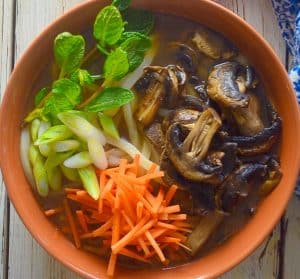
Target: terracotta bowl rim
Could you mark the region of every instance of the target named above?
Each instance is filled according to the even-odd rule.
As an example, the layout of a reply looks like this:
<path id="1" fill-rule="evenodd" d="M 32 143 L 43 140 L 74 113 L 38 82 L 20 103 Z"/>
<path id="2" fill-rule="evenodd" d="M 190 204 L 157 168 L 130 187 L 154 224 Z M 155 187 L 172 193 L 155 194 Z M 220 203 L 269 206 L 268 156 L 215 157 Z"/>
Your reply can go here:
<path id="1" fill-rule="evenodd" d="M 39 228 L 30 225 L 29 221 L 23 218 L 23 212 L 20 210 L 18 202 L 16 202 L 16 198 L 11 189 L 16 186 L 10 184 L 6 184 L 6 187 L 9 197 L 22 221 L 31 234 L 44 249 L 55 258 L 74 271 L 86 277 L 90 277 L 89 273 L 77 267 L 72 264 L 72 260 L 66 261 L 61 254 L 57 254 L 50 245 L 43 241 L 43 237 L 38 234 Z M 229 262 L 227 266 L 224 266 L 213 272 L 209 275 L 217 276 L 227 271 L 239 263 L 254 251 L 271 231 L 280 218 L 285 209 L 289 199 L 293 192 L 294 187 L 291 186 L 286 190 L 288 194 L 286 199 L 284 199 L 280 205 L 280 210 L 276 211 L 279 213 L 267 223 L 266 233 L 262 234 L 252 245 L 248 250 L 244 250 L 235 260 Z M 247 32 L 251 32 L 257 39 L 258 43 L 264 46 L 268 51 L 276 63 L 280 65 L 281 69 L 280 75 L 286 80 L 290 80 L 283 66 L 274 51 L 266 41 L 254 28 L 241 18 L 228 9 L 210 0 L 201 0 L 207 5 L 219 10 L 223 13 L 230 17 L 239 24 L 243 25 Z M 89 0 L 77 5 L 59 17 L 47 26 L 32 42 L 23 54 L 15 66 L 8 83 L 7 88 L 14 82 L 15 73 L 22 65 L 29 52 L 38 46 L 41 40 L 50 30 L 54 29 L 58 22 L 67 17 L 71 17 L 75 12 L 99 1 L 95 0 Z M 3 148 L 1 143 L 0 148 L 0 164 L 3 171 L 3 177 L 5 182 L 11 180 L 7 178 L 9 177 L 8 171 L 5 167 L 5 162 Z M 2 105 L 0 109 L 0 124 L 4 119 L 4 106 Z M 296 163 L 300 169 L 300 151 L 297 149 L 296 159 Z M 6 89 L 3 97 L 2 104 L 5 103 L 8 98 L 8 90 Z M 297 107 L 296 97 L 294 95 L 292 106 Z M 298 109 L 298 117 L 295 121 L 300 125 L 300 114 Z M 296 137 L 300 135 L 299 128 L 295 127 Z M 295 172 L 293 180 L 296 184 L 297 175 Z M 292 94 L 291 89 L 287 93 Z M 3 135 L 2 134 L 1 140 L 2 142 Z M 0 130 L 2 126 L 0 125 Z"/>

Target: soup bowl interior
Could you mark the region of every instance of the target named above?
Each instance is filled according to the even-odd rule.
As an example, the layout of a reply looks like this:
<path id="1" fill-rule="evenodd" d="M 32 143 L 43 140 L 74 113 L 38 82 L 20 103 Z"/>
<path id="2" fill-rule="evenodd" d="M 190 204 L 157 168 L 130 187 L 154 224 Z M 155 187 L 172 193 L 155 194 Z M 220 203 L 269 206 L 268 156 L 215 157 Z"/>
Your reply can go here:
<path id="1" fill-rule="evenodd" d="M 299 168 L 299 153 L 300 131 L 299 111 L 290 82 L 284 68 L 268 44 L 259 36 L 257 32 L 241 19 L 226 9 L 210 1 L 189 0 L 183 5 L 181 0 L 140 0 L 133 3 L 136 7 L 140 7 L 159 12 L 176 15 L 201 23 L 222 34 L 234 43 L 249 60 L 259 74 L 267 94 L 270 97 L 282 118 L 283 126 L 280 155 L 283 177 L 277 188 L 264 200 L 255 216 L 250 220 L 246 226 L 227 242 L 200 259 L 196 259 L 190 263 L 173 269 L 157 270 L 130 270 L 120 267 L 117 272 L 118 278 L 135 278 L 142 276 L 146 279 L 160 276 L 160 278 L 204 278 L 218 276 L 236 265 L 253 251 L 271 231 L 282 214 L 292 193 Z M 20 161 L 19 150 L 20 126 L 27 110 L 25 103 L 33 98 L 33 88 L 38 77 L 52 55 L 53 40 L 58 33 L 65 31 L 79 33 L 90 27 L 99 9 L 109 2 L 100 1 L 86 1 L 57 20 L 44 31 L 32 44 L 25 53 L 15 68 L 7 87 L 1 108 L 0 129 L 1 138 L 0 151 L 1 166 L 9 196 L 23 222 L 34 237 L 49 253 L 74 271 L 88 278 L 106 278 L 106 262 L 83 251 L 76 249 L 70 241 L 64 237 L 44 215 L 24 175 Z"/>

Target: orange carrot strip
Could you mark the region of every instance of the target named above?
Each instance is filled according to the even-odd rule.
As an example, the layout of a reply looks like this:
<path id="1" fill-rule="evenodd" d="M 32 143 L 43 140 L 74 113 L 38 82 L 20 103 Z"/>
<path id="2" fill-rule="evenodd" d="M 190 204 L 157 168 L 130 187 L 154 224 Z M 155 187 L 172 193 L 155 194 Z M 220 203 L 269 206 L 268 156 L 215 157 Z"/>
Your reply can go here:
<path id="1" fill-rule="evenodd" d="M 125 174 L 126 169 L 128 161 L 126 160 L 128 159 L 121 159 L 120 162 L 119 168 L 120 166 L 119 173 L 121 174 Z"/>
<path id="2" fill-rule="evenodd" d="M 173 230 L 177 230 L 178 227 L 175 226 L 171 224 L 159 221 L 157 223 L 158 228 L 159 227 L 170 229 Z"/>
<path id="3" fill-rule="evenodd" d="M 153 207 L 154 212 L 158 213 L 160 207 L 163 201 L 164 197 L 164 192 L 162 188 L 161 187 L 156 198 L 155 199 L 155 203 Z"/>
<path id="4" fill-rule="evenodd" d="M 44 211 L 44 212 L 47 217 L 50 217 L 57 214 L 62 212 L 63 210 L 63 208 L 62 207 L 58 207 L 56 208 L 51 209 Z"/>
<path id="5" fill-rule="evenodd" d="M 90 203 L 89 201 L 82 199 L 81 200 L 78 196 L 71 194 L 67 194 L 67 199 L 72 200 L 79 203 L 91 208 L 96 209 L 98 209 L 98 205 L 95 205 L 95 203 Z"/>
<path id="6" fill-rule="evenodd" d="M 136 211 L 137 220 L 139 221 L 142 217 L 143 212 L 143 208 L 144 206 L 142 202 L 140 200 L 137 204 Z"/>
<path id="7" fill-rule="evenodd" d="M 159 238 L 157 241 L 161 243 L 177 243 L 177 244 L 181 242 L 181 239 L 180 238 L 170 237 L 164 236 L 166 237 Z"/>
<path id="8" fill-rule="evenodd" d="M 80 237 L 80 239 L 86 239 L 97 238 L 92 234 L 94 233 L 85 233 L 87 234 L 82 234 Z M 100 233 L 102 234 L 96 237 L 109 238 L 107 237 L 111 238 L 112 237 L 112 233 L 111 231 L 107 231 L 102 233 Z"/>
<path id="9" fill-rule="evenodd" d="M 166 260 L 166 259 L 161 249 L 158 244 L 153 237 L 149 231 L 146 231 L 145 234 L 147 238 L 156 252 L 159 257 L 161 261 L 161 262 L 165 262 Z"/>
<path id="10" fill-rule="evenodd" d="M 154 229 L 150 231 L 154 239 L 158 238 L 159 237 L 165 233 L 168 232 L 169 229 L 165 228 L 158 228 Z"/>
<path id="11" fill-rule="evenodd" d="M 77 218 L 80 225 L 84 233 L 87 233 L 88 232 L 88 228 L 86 220 L 84 215 L 82 211 L 83 210 L 77 210 L 76 213 Z"/>
<path id="12" fill-rule="evenodd" d="M 146 215 L 135 227 L 124 236 L 116 243 L 111 246 L 112 251 L 116 254 L 120 252 L 119 251 L 131 242 L 132 240 L 137 238 L 137 232 L 138 232 L 142 229 L 145 224 L 149 219 L 148 215 L 147 217 Z"/>
<path id="13" fill-rule="evenodd" d="M 126 195 L 122 190 L 120 193 L 120 198 L 122 201 L 123 207 L 129 215 L 132 221 L 134 222 L 136 221 L 135 210 L 133 209 L 131 204 L 128 199 L 129 198 L 128 195 Z"/>
<path id="14" fill-rule="evenodd" d="M 167 229 L 178 231 L 182 231 L 190 233 L 192 231 L 189 229 L 178 227 L 172 224 L 166 223 L 159 221 L 158 223 L 157 221 L 157 226 L 164 228 L 169 228 Z"/>
<path id="15" fill-rule="evenodd" d="M 174 231 L 173 231 L 169 233 L 169 236 L 174 236 L 172 237 L 180 238 L 182 242 L 185 242 L 187 239 L 187 237 L 181 233 Z"/>
<path id="16" fill-rule="evenodd" d="M 105 171 L 101 171 L 99 183 L 100 191 L 100 197 L 98 201 L 98 212 L 101 213 L 103 212 L 103 200 L 104 190 L 107 184 L 107 180 L 106 178 Z"/>
<path id="17" fill-rule="evenodd" d="M 143 204 L 148 211 L 151 212 L 152 212 L 152 207 L 150 203 L 140 194 L 138 194 L 139 199 Z"/>
<path id="18" fill-rule="evenodd" d="M 145 256 L 146 259 L 149 258 L 153 257 L 156 253 L 156 251 L 154 250 L 152 251 L 151 251 L 149 255 Z M 168 245 L 169 244 L 164 244 L 160 246 L 161 251 L 162 250 L 165 249 Z"/>
<path id="19" fill-rule="evenodd" d="M 181 243 L 178 243 L 179 246 L 183 248 L 189 252 L 192 252 L 192 250 L 188 247 L 185 245 Z"/>
<path id="20" fill-rule="evenodd" d="M 67 200 L 65 198 L 63 202 L 64 203 L 64 207 L 65 211 L 69 224 L 71 228 L 72 233 L 76 248 L 80 248 L 81 245 L 78 231 L 77 230 L 75 222 L 73 217 L 72 214 L 70 207 Z"/>
<path id="21" fill-rule="evenodd" d="M 119 252 L 119 254 L 135 259 L 146 263 L 150 263 L 150 261 L 146 259 L 134 252 L 128 249 L 124 248 Z"/>
<path id="22" fill-rule="evenodd" d="M 77 191 L 76 194 L 77 195 L 83 197 L 90 197 L 86 191 L 84 190 L 79 190 L 81 191 Z"/>
<path id="23" fill-rule="evenodd" d="M 174 185 L 172 185 L 169 189 L 165 197 L 166 205 L 167 206 L 169 205 L 175 194 L 178 188 L 178 186 Z"/>
<path id="24" fill-rule="evenodd" d="M 145 254 L 146 255 L 150 253 L 150 252 L 146 244 L 145 245 L 145 241 L 140 237 L 139 239 L 138 237 L 138 242 L 140 245 Z M 130 229 L 133 229 L 134 227 L 133 223 L 129 216 L 126 214 L 124 210 L 123 209 L 122 214 L 125 220 L 128 224 L 130 227 Z"/>
<path id="25" fill-rule="evenodd" d="M 155 205 L 156 201 L 155 197 L 147 190 L 145 190 L 145 197 L 149 203 L 150 203 L 152 207 Z"/>
<path id="26" fill-rule="evenodd" d="M 163 213 L 171 214 L 172 213 L 176 213 L 180 212 L 180 205 L 171 205 L 173 206 L 169 206 L 161 209 L 160 211 Z"/>
<path id="27" fill-rule="evenodd" d="M 187 218 L 187 214 L 169 214 L 168 217 L 169 220 L 186 220 Z"/>
<path id="28" fill-rule="evenodd" d="M 93 204 L 94 207 L 98 207 L 98 202 L 91 197 L 87 192 L 83 191 L 78 191 L 76 194 L 76 196 L 79 201 L 83 201 L 88 203 Z"/>
<path id="29" fill-rule="evenodd" d="M 151 174 L 155 172 L 158 168 L 157 164 L 153 163 L 147 171 L 147 174 Z"/>
<path id="30" fill-rule="evenodd" d="M 184 228 L 193 228 L 193 225 L 189 223 L 182 221 L 176 221 L 172 223 L 174 224 L 173 225 Z"/>
<path id="31" fill-rule="evenodd" d="M 74 188 L 65 188 L 64 191 L 68 194 L 72 194 L 82 190 L 84 189 Z"/>
<path id="32" fill-rule="evenodd" d="M 97 237 L 102 235 L 105 232 L 111 228 L 113 221 L 113 217 L 111 217 L 107 222 L 103 224 L 103 225 L 92 232 L 93 237 Z"/>
<path id="33" fill-rule="evenodd" d="M 100 192 L 100 196 L 103 191 L 107 182 L 107 179 L 104 171 L 101 171 L 100 174 L 99 182 Z"/>
<path id="34" fill-rule="evenodd" d="M 113 215 L 112 232 L 112 244 L 116 243 L 119 240 L 120 236 L 120 214 L 119 210 L 116 210 Z"/>
<path id="35" fill-rule="evenodd" d="M 109 179 L 105 186 L 103 190 L 103 192 L 101 196 L 101 199 L 104 199 L 106 194 L 112 190 L 114 183 L 115 182 L 111 179 Z"/>
<path id="36" fill-rule="evenodd" d="M 117 255 L 112 253 L 110 257 L 110 258 L 107 270 L 107 275 L 111 277 L 115 276 L 114 275 L 117 259 Z"/>

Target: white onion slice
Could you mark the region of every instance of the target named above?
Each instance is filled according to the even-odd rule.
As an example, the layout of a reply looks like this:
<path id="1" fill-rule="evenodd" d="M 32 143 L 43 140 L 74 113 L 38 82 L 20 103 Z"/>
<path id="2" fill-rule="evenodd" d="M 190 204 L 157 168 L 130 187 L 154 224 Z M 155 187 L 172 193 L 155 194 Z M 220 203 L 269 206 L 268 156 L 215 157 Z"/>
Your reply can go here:
<path id="1" fill-rule="evenodd" d="M 24 128 L 23 128 L 21 132 L 20 143 L 20 157 L 21 161 L 24 171 L 26 177 L 31 185 L 34 187 L 35 184 L 34 179 L 33 173 L 29 159 L 29 149 L 31 141 L 29 129 L 28 127 Z"/>
<path id="2" fill-rule="evenodd" d="M 91 159 L 94 165 L 98 168 L 102 170 L 107 168 L 108 166 L 108 164 L 105 152 L 103 147 L 101 143 L 98 139 L 99 138 L 90 137 L 88 140 L 88 148 Z"/>
<path id="3" fill-rule="evenodd" d="M 50 146 L 47 144 L 42 144 L 38 146 L 41 154 L 45 157 L 47 157 L 49 154 L 51 150 Z M 50 123 L 43 121 L 41 121 L 38 133 L 38 137 L 40 137 L 47 129 L 51 127 Z"/>
<path id="4" fill-rule="evenodd" d="M 134 158 L 137 154 L 140 155 L 141 165 L 145 170 L 147 170 L 152 166 L 153 162 L 151 161 L 142 154 L 134 145 L 130 143 L 126 140 L 122 138 L 121 138 L 118 140 L 114 139 L 111 137 L 107 136 L 107 143 L 120 149 L 127 153 L 130 157 Z"/>
<path id="5" fill-rule="evenodd" d="M 74 169 L 87 167 L 88 166 L 92 163 L 92 160 L 88 151 L 83 151 L 72 156 L 66 160 L 64 161 L 63 165 L 66 167 Z"/>

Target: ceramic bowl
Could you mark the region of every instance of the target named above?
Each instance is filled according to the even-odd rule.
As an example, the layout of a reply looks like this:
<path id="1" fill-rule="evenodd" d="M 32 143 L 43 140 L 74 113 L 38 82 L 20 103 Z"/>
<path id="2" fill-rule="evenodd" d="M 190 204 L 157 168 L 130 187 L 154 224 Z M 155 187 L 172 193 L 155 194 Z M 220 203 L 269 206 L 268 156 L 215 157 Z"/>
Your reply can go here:
<path id="1" fill-rule="evenodd" d="M 250 26 L 243 20 L 228 10 L 209 0 L 191 0 L 187 1 L 177 0 L 140 0 L 134 1 L 133 5 L 158 12 L 177 15 L 201 23 L 221 33 L 235 44 L 246 56 L 259 74 L 264 85 L 266 92 L 272 100 L 282 118 L 283 124 L 280 158 L 282 167 L 283 177 L 279 185 L 263 202 L 255 215 L 245 227 L 228 241 L 204 257 L 182 266 L 166 270 L 143 270 L 135 271 L 119 268 L 117 272 L 117 278 L 158 278 L 163 279 L 172 278 L 208 278 L 215 277 L 227 271 L 247 257 L 266 237 L 271 231 L 281 216 L 293 191 L 299 168 L 300 156 L 299 150 L 300 136 L 300 129 L 299 110 L 292 87 L 285 69 L 274 52 L 264 39 Z M 45 29 L 43 33 L 35 39 L 17 64 L 12 74 L 5 93 L 1 108 L 0 119 L 0 133 L 1 137 L 0 150 L 1 167 L 9 196 L 20 217 L 35 239 L 53 256 L 74 271 L 87 278 L 106 278 L 106 262 L 87 253 L 76 249 L 71 242 L 60 233 L 56 229 L 44 215 L 32 192 L 31 188 L 24 175 L 19 155 L 20 127 L 26 111 L 26 100 L 32 99 L 33 88 L 37 78 L 51 57 L 53 40 L 58 33 L 65 31 L 77 33 L 87 29 L 92 23 L 99 9 L 108 2 L 91 0 L 84 2 L 58 19 Z"/>

